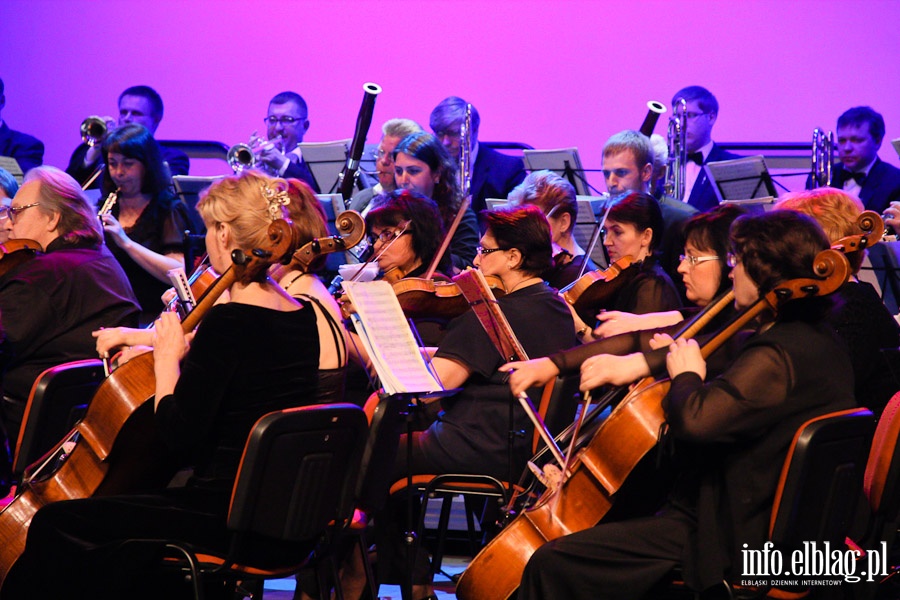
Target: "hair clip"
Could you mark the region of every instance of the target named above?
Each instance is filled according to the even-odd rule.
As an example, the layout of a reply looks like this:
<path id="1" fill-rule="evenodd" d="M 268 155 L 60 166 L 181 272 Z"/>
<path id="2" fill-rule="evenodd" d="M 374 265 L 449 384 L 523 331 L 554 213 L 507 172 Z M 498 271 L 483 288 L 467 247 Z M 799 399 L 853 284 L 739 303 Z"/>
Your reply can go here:
<path id="1" fill-rule="evenodd" d="M 285 218 L 286 212 L 284 208 L 290 204 L 290 198 L 287 192 L 282 189 L 274 189 L 264 182 L 261 186 L 262 197 L 267 201 L 268 205 L 267 210 L 270 218 L 273 222 L 278 219 Z"/>

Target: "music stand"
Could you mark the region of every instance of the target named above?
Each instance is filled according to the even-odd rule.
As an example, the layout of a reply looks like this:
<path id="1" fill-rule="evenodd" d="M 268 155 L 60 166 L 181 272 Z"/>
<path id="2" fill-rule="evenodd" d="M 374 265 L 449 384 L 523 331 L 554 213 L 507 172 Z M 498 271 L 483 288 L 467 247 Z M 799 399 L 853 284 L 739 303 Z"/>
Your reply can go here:
<path id="1" fill-rule="evenodd" d="M 24 174 L 18 162 L 15 158 L 8 156 L 0 156 L 0 168 L 1 168 L 9 172 L 14 178 L 19 186 L 23 184 Z"/>
<path id="2" fill-rule="evenodd" d="M 200 193 L 207 188 L 214 182 L 224 177 L 222 176 L 213 176 L 205 177 L 181 175 L 176 175 L 171 178 L 177 194 L 187 207 L 193 230 L 196 233 L 205 233 L 205 227 L 196 209 Z"/>
<path id="3" fill-rule="evenodd" d="M 772 205 L 778 193 L 771 178 L 762 155 L 757 155 L 735 159 L 708 163 L 703 167 L 716 193 L 719 204 L 728 203 L 739 204 L 753 208 L 763 208 L 768 205 Z"/>
<path id="4" fill-rule="evenodd" d="M 899 157 L 900 155 L 900 138 L 898 138 L 891 140 L 891 144 L 897 153 Z"/>
<path id="5" fill-rule="evenodd" d="M 593 238 L 597 235 L 602 217 L 612 200 L 606 193 L 602 196 L 577 196 L 576 200 L 578 204 L 578 213 L 573 234 L 579 245 L 587 251 Z M 592 261 L 600 268 L 605 268 L 609 263 L 603 244 L 595 242 L 589 256 Z"/>
<path id="6" fill-rule="evenodd" d="M 523 150 L 523 158 L 526 168 L 531 172 L 539 170 L 550 170 L 567 179 L 575 188 L 576 194 L 586 196 L 590 195 L 577 147 L 548 150 Z"/>
<path id="7" fill-rule="evenodd" d="M 301 151 L 303 158 L 318 186 L 324 193 L 333 193 L 337 191 L 339 176 L 347 160 L 349 149 L 350 139 L 327 142 L 305 142 L 298 145 Z"/>

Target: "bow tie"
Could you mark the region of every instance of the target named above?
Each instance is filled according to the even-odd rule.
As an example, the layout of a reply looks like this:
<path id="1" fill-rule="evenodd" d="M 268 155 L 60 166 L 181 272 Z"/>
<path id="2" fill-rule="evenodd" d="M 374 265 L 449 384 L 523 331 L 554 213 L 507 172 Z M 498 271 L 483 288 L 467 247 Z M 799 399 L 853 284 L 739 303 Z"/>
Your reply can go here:
<path id="1" fill-rule="evenodd" d="M 858 185 L 862 186 L 866 180 L 867 174 L 862 172 L 846 172 L 846 177 L 845 181 L 849 181 L 851 179 L 855 180 Z"/>
<path id="2" fill-rule="evenodd" d="M 688 161 L 691 161 L 701 166 L 703 165 L 703 156 L 701 151 L 694 152 L 688 153 L 687 158 Z"/>

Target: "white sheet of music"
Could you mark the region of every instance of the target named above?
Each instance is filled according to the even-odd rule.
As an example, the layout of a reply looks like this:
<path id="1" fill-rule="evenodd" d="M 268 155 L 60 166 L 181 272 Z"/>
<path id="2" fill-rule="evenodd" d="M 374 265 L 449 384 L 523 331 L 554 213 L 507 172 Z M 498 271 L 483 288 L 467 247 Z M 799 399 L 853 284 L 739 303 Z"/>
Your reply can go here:
<path id="1" fill-rule="evenodd" d="M 367 351 L 386 393 L 422 393 L 439 391 L 443 389 L 429 370 L 403 313 L 398 300 L 390 284 L 384 281 L 360 282 L 345 282 L 342 286 L 357 311 L 353 316 L 357 331 Z"/>
<path id="2" fill-rule="evenodd" d="M 711 180 L 718 183 L 721 196 L 720 200 L 744 200 L 764 198 L 771 196 L 765 184 L 761 183 L 762 175 L 767 172 L 763 156 L 751 156 L 741 158 L 715 162 L 704 165 Z"/>

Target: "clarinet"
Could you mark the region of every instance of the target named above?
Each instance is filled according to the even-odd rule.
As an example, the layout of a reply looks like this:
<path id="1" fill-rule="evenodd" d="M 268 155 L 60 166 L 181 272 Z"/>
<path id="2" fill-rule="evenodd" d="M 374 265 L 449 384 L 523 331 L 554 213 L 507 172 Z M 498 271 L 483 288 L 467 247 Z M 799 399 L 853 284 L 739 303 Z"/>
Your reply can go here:
<path id="1" fill-rule="evenodd" d="M 364 148 L 367 135 L 372 119 L 376 97 L 383 90 L 379 85 L 370 82 L 363 85 L 364 95 L 362 105 L 359 111 L 355 130 L 347 160 L 339 177 L 338 186 L 346 207 L 349 207 L 349 202 L 352 196 L 358 174 L 360 162 Z"/>

